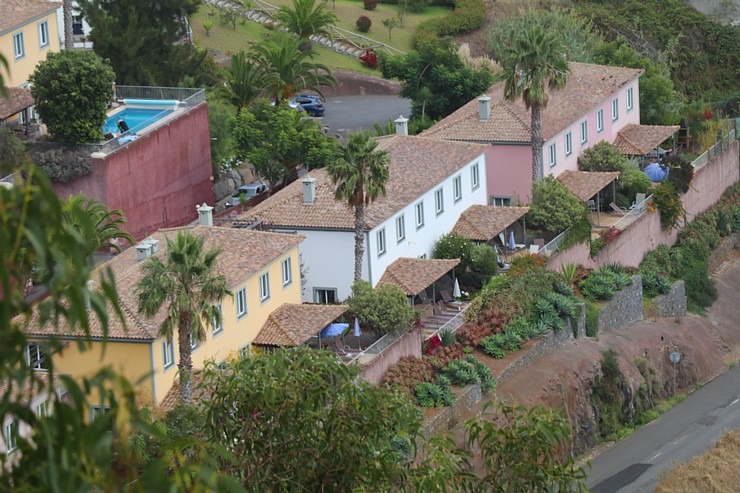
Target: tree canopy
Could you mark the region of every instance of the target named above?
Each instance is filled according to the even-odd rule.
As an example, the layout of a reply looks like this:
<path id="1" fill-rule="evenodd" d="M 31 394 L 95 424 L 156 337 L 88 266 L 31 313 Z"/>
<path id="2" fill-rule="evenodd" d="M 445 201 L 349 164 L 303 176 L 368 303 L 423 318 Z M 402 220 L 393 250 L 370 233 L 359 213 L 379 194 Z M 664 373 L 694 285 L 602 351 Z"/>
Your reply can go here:
<path id="1" fill-rule="evenodd" d="M 76 144 L 96 143 L 103 139 L 103 124 L 106 117 L 106 110 L 112 98 L 112 89 L 115 76 L 111 66 L 94 53 L 83 50 L 64 50 L 60 52 L 49 52 L 46 60 L 39 63 L 29 78 L 36 108 L 52 136 L 59 141 Z"/>
<path id="2" fill-rule="evenodd" d="M 553 234 L 558 234 L 575 224 L 584 215 L 585 204 L 572 194 L 565 185 L 550 175 L 537 183 L 533 184 L 532 191 L 532 199 L 526 219 L 528 224 L 535 228 L 541 228 Z"/>
<path id="3" fill-rule="evenodd" d="M 414 314 L 403 291 L 399 287 L 392 285 L 384 285 L 373 288 L 368 281 L 358 280 L 352 286 L 352 294 L 348 301 L 351 312 L 357 316 L 361 324 L 379 337 L 392 332 L 398 332 L 402 333 L 410 329 L 414 318 Z"/>
<path id="4" fill-rule="evenodd" d="M 310 36 L 323 34 L 328 36 L 332 35 L 329 28 L 333 25 L 337 23 L 337 15 L 332 11 L 328 10 L 328 2 L 322 1 L 317 4 L 317 0 L 291 0 L 292 4 L 292 8 L 284 5 L 280 7 L 275 16 L 276 19 L 291 32 L 296 34 L 303 43 L 302 49 L 311 49 Z"/>
<path id="5" fill-rule="evenodd" d="M 592 146 L 586 149 L 578 159 L 578 166 L 581 171 L 604 172 L 617 171 L 621 171 L 628 165 L 628 161 L 624 154 L 607 141 L 603 140 Z"/>

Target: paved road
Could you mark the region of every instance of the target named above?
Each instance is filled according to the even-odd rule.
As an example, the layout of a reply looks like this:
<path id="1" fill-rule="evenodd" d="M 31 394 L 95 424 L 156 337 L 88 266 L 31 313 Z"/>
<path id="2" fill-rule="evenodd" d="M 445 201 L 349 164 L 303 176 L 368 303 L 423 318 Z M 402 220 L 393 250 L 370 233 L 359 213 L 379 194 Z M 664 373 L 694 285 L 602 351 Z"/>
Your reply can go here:
<path id="1" fill-rule="evenodd" d="M 700 454 L 719 439 L 725 430 L 740 429 L 740 366 L 727 372 L 706 385 L 652 423 L 644 427 L 625 440 L 615 445 L 593 460 L 586 484 L 595 493 L 652 493 L 656 487 L 661 473 L 672 468 L 676 462 L 685 462 Z"/>
<path id="2" fill-rule="evenodd" d="M 339 135 L 346 138 L 347 131 L 355 131 L 359 129 L 372 130 L 375 122 L 384 127 L 389 118 L 395 119 L 402 114 L 408 119 L 411 112 L 411 101 L 397 96 L 345 96 L 327 98 L 326 103 L 326 110 L 323 120 L 324 125 L 329 126 L 328 135 Z"/>

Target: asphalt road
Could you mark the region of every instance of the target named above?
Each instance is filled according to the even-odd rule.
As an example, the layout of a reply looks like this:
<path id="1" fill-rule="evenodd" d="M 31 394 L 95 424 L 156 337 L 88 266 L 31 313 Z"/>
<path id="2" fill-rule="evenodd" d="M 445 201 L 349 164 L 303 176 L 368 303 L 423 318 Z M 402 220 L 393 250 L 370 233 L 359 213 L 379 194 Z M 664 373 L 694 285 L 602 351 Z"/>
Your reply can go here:
<path id="1" fill-rule="evenodd" d="M 375 122 L 384 127 L 389 118 L 395 119 L 402 115 L 408 119 L 411 112 L 411 101 L 397 96 L 345 96 L 327 98 L 325 103 L 326 109 L 323 119 L 323 124 L 329 127 L 328 134 L 346 137 L 348 131 L 363 129 L 372 131 Z"/>
<path id="2" fill-rule="evenodd" d="M 657 486 L 661 473 L 670 469 L 678 462 L 684 463 L 703 452 L 717 441 L 727 429 L 740 429 L 740 366 L 725 373 L 688 397 L 684 401 L 656 420 L 637 431 L 630 437 L 610 448 L 593 460 L 587 480 L 587 485 L 593 493 L 652 493 Z"/>

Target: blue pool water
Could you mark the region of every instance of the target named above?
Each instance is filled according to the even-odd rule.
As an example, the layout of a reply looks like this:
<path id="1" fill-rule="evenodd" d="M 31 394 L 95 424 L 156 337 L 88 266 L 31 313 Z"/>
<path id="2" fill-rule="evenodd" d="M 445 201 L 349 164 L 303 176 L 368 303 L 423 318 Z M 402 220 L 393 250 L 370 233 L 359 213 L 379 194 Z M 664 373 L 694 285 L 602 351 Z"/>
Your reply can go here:
<path id="1" fill-rule="evenodd" d="M 114 134 L 121 133 L 116 123 L 120 120 L 124 120 L 129 127 L 129 133 L 133 134 L 147 126 L 168 115 L 174 112 L 171 110 L 153 109 L 127 108 L 107 118 L 104 125 L 104 133 L 110 133 Z"/>

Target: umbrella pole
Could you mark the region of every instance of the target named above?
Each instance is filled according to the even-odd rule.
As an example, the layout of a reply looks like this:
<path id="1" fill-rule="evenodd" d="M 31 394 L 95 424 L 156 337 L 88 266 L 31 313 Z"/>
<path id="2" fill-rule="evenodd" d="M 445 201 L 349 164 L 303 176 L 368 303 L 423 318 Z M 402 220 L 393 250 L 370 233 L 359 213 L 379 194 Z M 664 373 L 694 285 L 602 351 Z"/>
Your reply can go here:
<path id="1" fill-rule="evenodd" d="M 600 213 L 601 203 L 600 196 L 600 192 L 601 191 L 597 192 L 597 225 L 600 226 Z"/>

